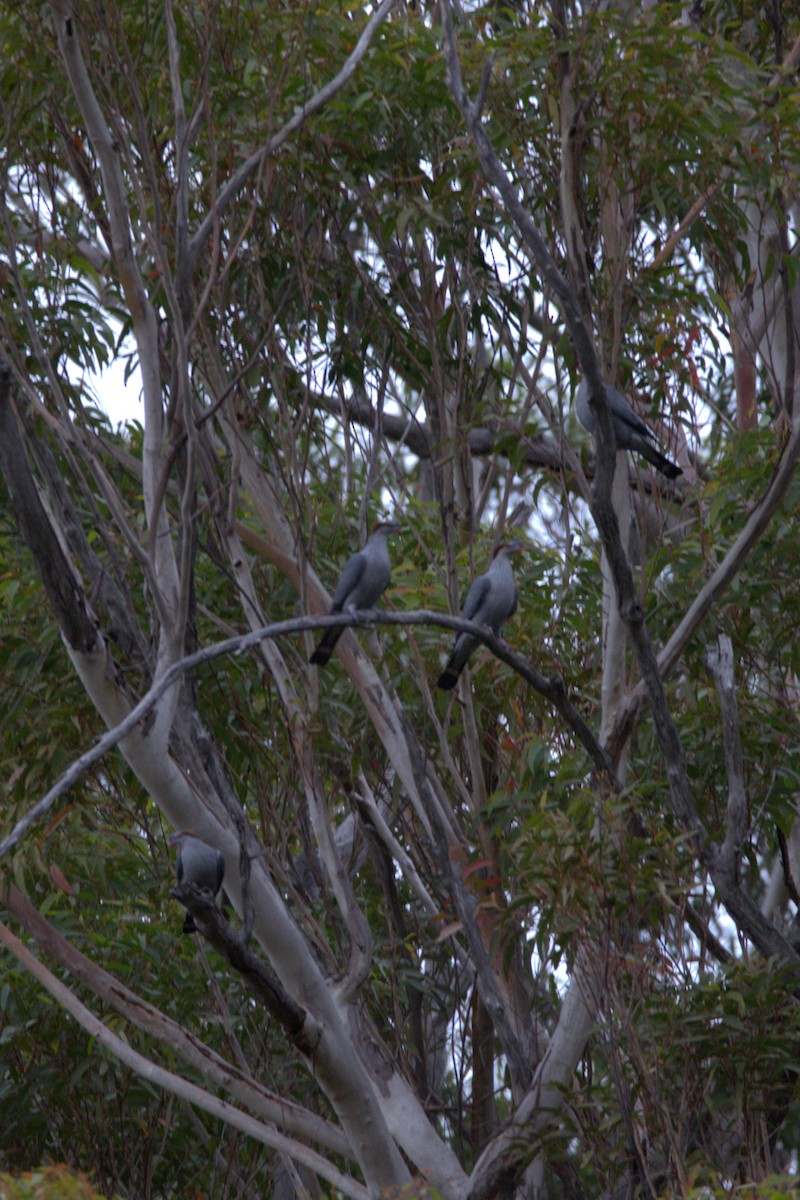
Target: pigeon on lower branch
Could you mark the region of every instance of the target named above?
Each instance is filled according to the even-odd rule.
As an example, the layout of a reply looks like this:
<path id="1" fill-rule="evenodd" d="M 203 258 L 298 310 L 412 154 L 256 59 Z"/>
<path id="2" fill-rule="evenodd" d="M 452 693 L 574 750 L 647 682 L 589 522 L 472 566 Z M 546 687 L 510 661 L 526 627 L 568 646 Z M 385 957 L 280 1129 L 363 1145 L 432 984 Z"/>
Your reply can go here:
<path id="1" fill-rule="evenodd" d="M 190 884 L 208 892 L 216 899 L 223 882 L 225 867 L 224 857 L 220 851 L 212 847 L 190 832 L 183 831 L 174 833 L 169 839 L 170 845 L 178 845 L 178 852 L 176 863 L 176 878 L 179 886 Z M 187 909 L 182 930 L 186 935 L 197 931 L 193 915 Z"/>

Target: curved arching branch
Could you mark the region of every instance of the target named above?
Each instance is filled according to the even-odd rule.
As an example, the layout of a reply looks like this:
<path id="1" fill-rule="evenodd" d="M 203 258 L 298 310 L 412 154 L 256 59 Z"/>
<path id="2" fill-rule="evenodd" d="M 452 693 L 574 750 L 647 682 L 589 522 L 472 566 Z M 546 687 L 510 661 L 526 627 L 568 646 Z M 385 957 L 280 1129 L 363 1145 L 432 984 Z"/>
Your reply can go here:
<path id="1" fill-rule="evenodd" d="M 82 1003 L 71 989 L 53 975 L 4 924 L 0 921 L 0 942 L 40 983 L 55 1000 L 108 1052 L 142 1078 L 198 1107 L 265 1145 L 281 1151 L 305 1165 L 353 1200 L 368 1200 L 368 1189 L 336 1168 L 325 1156 L 253 1117 L 197 1085 L 154 1063 L 136 1050 L 111 1030 Z"/>
<path id="2" fill-rule="evenodd" d="M 242 1071 L 220 1055 L 197 1035 L 166 1014 L 85 955 L 62 934 L 39 911 L 13 884 L 9 883 L 3 899 L 10 914 L 37 943 L 44 954 L 69 972 L 70 976 L 92 991 L 101 1002 L 113 1009 L 127 1021 L 166 1047 L 190 1069 L 204 1078 L 209 1087 L 223 1089 L 259 1120 L 276 1125 L 298 1139 L 316 1142 L 322 1149 L 347 1157 L 352 1154 L 346 1137 L 336 1125 L 299 1105 L 270 1091 L 253 1076 Z"/>
<path id="3" fill-rule="evenodd" d="M 546 677 L 487 628 L 457 616 L 425 610 L 393 613 L 374 611 L 305 616 L 274 623 L 244 634 L 231 637 L 183 657 L 156 679 L 148 691 L 118 724 L 100 737 L 94 746 L 76 759 L 49 790 L 17 824 L 11 832 L 0 844 L 0 860 L 18 845 L 31 827 L 47 813 L 57 799 L 123 738 L 140 724 L 161 697 L 181 675 L 219 657 L 248 650 L 266 639 L 333 627 L 371 627 L 377 625 L 431 625 L 469 634 L 485 644 L 490 651 L 556 707 L 587 751 L 596 770 L 606 775 L 613 785 L 615 778 L 610 759 L 594 737 L 588 725 L 569 699 L 565 684 L 559 676 Z"/>
<path id="4" fill-rule="evenodd" d="M 194 266 L 216 223 L 247 181 L 259 170 L 267 158 L 275 154 L 291 136 L 316 112 L 322 108 L 349 82 L 366 53 L 377 31 L 395 4 L 395 0 L 384 0 L 372 14 L 351 53 L 337 74 L 314 95 L 306 104 L 299 108 L 278 132 L 244 162 L 221 189 L 213 207 L 190 240 L 188 254 L 189 263 Z"/>

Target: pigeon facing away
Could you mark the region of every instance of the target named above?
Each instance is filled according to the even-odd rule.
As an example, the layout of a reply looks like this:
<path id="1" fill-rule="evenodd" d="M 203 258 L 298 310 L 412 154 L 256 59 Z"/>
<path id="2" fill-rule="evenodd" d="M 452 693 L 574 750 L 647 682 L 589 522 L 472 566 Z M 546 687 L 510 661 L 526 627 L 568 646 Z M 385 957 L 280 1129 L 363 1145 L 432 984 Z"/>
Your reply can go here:
<path id="1" fill-rule="evenodd" d="M 613 387 L 606 385 L 611 409 L 614 433 L 618 449 L 631 450 L 639 454 L 654 466 L 668 479 L 674 479 L 683 473 L 681 468 L 661 453 L 657 447 L 654 434 L 628 403 L 623 394 Z M 585 378 L 578 387 L 576 399 L 576 410 L 579 421 L 590 434 L 595 433 L 595 416 L 590 406 L 589 399 L 590 390 Z"/>
<path id="2" fill-rule="evenodd" d="M 516 541 L 502 544 L 496 548 L 488 571 L 474 580 L 470 588 L 461 614 L 464 618 L 488 627 L 495 635 L 499 635 L 504 624 L 515 612 L 517 604 L 517 589 L 509 557 L 523 549 L 523 543 Z M 479 640 L 471 635 L 461 631 L 456 637 L 452 653 L 437 683 L 439 689 L 448 690 L 454 688 L 462 671 Z"/>
<path id="3" fill-rule="evenodd" d="M 363 549 L 353 554 L 342 569 L 330 610 L 331 614 L 372 608 L 389 585 L 391 572 L 387 540 L 390 535 L 401 531 L 402 526 L 392 522 L 375 524 Z M 327 628 L 309 661 L 321 667 L 329 661 L 334 648 L 344 631 L 344 627 Z"/>
<path id="4" fill-rule="evenodd" d="M 179 886 L 190 884 L 211 893 L 216 898 L 222 886 L 225 867 L 224 857 L 221 852 L 213 848 L 191 833 L 187 832 L 177 832 L 169 837 L 169 845 L 178 845 L 178 853 L 176 863 L 176 878 Z M 187 909 L 182 930 L 184 934 L 196 933 L 196 925 L 192 914 Z"/>

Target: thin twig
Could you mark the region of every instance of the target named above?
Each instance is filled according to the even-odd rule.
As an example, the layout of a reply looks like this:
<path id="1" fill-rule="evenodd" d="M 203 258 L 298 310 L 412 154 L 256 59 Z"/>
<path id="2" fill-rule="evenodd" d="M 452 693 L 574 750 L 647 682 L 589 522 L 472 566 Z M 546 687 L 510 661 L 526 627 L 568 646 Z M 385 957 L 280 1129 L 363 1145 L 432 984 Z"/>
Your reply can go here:
<path id="1" fill-rule="evenodd" d="M 378 29 L 393 7 L 397 0 L 384 0 L 371 16 L 351 53 L 338 73 L 287 121 L 282 128 L 242 164 L 220 191 L 213 209 L 209 212 L 191 239 L 188 256 L 190 264 L 194 265 L 216 222 L 250 177 L 258 171 L 267 158 L 274 155 L 288 139 L 295 132 L 305 123 L 310 116 L 322 108 L 349 82 L 367 51 Z"/>
<path id="2" fill-rule="evenodd" d="M 677 245 L 708 203 L 721 188 L 728 177 L 728 173 L 723 173 L 717 181 L 704 190 L 693 204 L 660 250 L 645 268 L 649 270 L 659 269 L 668 260 Z"/>

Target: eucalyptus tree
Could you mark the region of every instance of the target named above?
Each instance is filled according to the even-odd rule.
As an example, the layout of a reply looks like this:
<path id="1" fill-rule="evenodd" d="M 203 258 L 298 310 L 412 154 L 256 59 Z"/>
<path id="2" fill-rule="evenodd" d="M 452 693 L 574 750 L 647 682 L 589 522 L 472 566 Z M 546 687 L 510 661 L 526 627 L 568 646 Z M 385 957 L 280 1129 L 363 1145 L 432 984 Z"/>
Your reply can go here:
<path id="1" fill-rule="evenodd" d="M 56 1155 L 129 1195 L 236 1194 L 460 1197 L 643 1194 L 756 1182 L 792 1164 L 796 1146 L 797 677 L 797 340 L 798 19 L 789 6 L 658 4 L 642 12 L 607 5 L 369 6 L 67 4 L 2 13 L 4 115 L 0 460 L 7 498 L 2 528 L 4 825 L 3 1040 L 10 1048 L 0 1093 L 9 1158 L 19 1167 Z M 328 612 L 338 568 L 375 519 L 403 517 L 383 613 Z M 517 611 L 500 637 L 459 617 L 462 587 L 509 536 L 526 538 Z M 189 885 L 171 897 L 171 831 L 189 831 L 224 856 L 228 910 Z M 684 474 L 671 482 L 615 449 L 611 404 L 624 395 Z M 122 357 L 142 390 L 143 420 L 113 431 L 97 407 L 97 374 Z M 454 631 L 484 642 L 450 694 L 435 689 Z M 321 629 L 344 629 L 324 674 L 308 662 Z M 583 376 L 596 446 L 572 411 Z M 176 940 L 177 898 L 202 933 Z"/>

